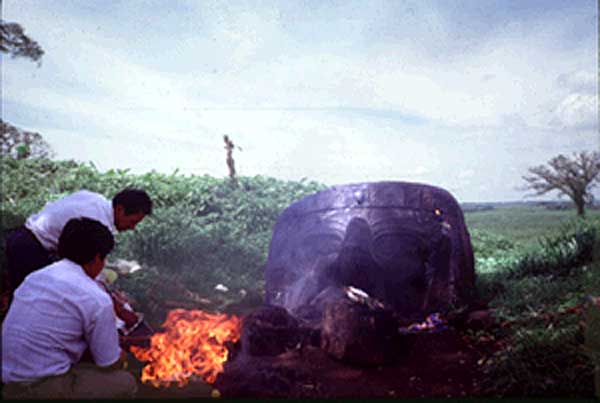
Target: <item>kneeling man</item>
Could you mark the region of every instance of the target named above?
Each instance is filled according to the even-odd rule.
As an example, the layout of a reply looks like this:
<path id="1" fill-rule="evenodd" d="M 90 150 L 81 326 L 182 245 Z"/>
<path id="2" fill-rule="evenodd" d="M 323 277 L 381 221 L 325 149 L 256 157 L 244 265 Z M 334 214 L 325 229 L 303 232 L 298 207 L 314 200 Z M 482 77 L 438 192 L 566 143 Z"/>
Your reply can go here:
<path id="1" fill-rule="evenodd" d="M 107 398 L 132 397 L 137 389 L 136 379 L 127 372 L 119 369 L 123 361 L 124 353 L 120 350 L 112 299 L 94 280 L 103 268 L 106 257 L 114 246 L 114 240 L 110 230 L 98 221 L 87 218 L 75 218 L 67 222 L 59 238 L 58 253 L 62 259 L 30 274 L 15 291 L 13 301 L 2 326 L 2 376 L 4 398 L 46 399 L 51 398 Z M 87 349 L 94 363 L 79 362 Z"/>

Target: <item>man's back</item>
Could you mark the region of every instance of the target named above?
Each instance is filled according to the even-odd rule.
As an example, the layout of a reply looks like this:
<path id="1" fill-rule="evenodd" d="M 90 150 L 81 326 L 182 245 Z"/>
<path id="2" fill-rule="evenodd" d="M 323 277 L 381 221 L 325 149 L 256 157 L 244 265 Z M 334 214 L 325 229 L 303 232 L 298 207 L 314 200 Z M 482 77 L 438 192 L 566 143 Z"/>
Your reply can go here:
<path id="1" fill-rule="evenodd" d="M 120 352 L 113 308 L 110 297 L 88 276 L 80 266 L 66 258 L 29 275 L 15 293 L 13 301 L 2 327 L 2 382 L 27 382 L 51 375 L 58 375 L 67 372 L 73 364 L 77 363 L 88 346 L 97 365 L 104 366 L 111 364 L 118 360 Z"/>
<path id="2" fill-rule="evenodd" d="M 116 232 L 112 207 L 112 203 L 100 194 L 85 190 L 82 190 L 55 201 L 47 203 L 41 211 L 29 217 L 24 225 L 33 232 L 44 248 L 48 250 L 56 250 L 60 234 L 67 221 L 72 218 L 87 217 L 94 219 L 102 223 L 114 233 Z"/>

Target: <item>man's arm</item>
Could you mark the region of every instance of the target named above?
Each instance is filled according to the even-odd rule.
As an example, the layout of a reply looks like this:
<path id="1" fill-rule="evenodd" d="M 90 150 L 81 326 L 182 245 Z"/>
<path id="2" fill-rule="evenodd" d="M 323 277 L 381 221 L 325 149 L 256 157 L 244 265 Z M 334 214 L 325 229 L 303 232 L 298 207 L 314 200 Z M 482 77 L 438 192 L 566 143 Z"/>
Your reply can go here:
<path id="1" fill-rule="evenodd" d="M 113 308 L 112 303 L 108 303 L 100 308 L 86 330 L 86 339 L 88 343 L 90 352 L 94 362 L 99 367 L 108 367 L 116 364 L 119 365 L 123 353 L 119 345 L 119 339 L 116 324 L 115 314 Z"/>

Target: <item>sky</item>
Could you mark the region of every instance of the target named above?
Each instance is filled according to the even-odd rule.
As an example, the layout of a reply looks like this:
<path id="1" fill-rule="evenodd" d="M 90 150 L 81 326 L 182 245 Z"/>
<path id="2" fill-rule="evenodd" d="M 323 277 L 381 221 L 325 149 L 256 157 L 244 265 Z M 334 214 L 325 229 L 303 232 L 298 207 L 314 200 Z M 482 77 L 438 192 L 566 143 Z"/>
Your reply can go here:
<path id="1" fill-rule="evenodd" d="M 2 57 L 2 118 L 20 128 L 41 133 L 56 153 L 56 158 L 93 162 L 101 171 L 116 168 L 141 173 L 152 171 L 225 177 L 227 173 L 223 135 L 227 134 L 236 145 L 233 155 L 239 176 L 263 175 L 286 180 L 314 180 L 329 185 L 387 180 L 427 183 L 450 191 L 460 202 L 532 200 L 522 178 L 529 167 L 540 165 L 559 154 L 600 150 L 598 114 L 598 6 L 596 0 L 371 0 L 367 1 L 293 0 L 269 1 L 202 0 L 2 0 L 2 20 L 21 23 L 27 34 L 45 50 L 41 65 L 26 59 Z"/>

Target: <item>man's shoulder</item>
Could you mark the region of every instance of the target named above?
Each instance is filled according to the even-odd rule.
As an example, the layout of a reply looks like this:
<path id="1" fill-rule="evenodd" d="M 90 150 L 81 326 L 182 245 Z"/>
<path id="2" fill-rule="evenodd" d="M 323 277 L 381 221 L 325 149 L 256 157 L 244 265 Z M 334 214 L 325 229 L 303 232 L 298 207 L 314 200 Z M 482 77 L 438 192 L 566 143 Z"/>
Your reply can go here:
<path id="1" fill-rule="evenodd" d="M 95 206 L 100 206 L 105 207 L 112 203 L 101 194 L 87 190 L 81 190 L 65 196 L 47 204 L 41 213 L 52 214 L 59 212 L 77 211 L 84 207 Z"/>
<path id="2" fill-rule="evenodd" d="M 57 274 L 67 269 L 69 265 L 64 262 L 64 260 L 59 260 L 39 269 L 34 271 L 30 274 L 27 277 L 28 282 L 39 282 L 44 283 L 50 280 L 48 279 L 57 276 Z"/>
<path id="3" fill-rule="evenodd" d="M 91 191 L 86 189 L 83 189 L 73 193 L 69 196 L 68 195 L 69 198 L 78 199 L 97 200 L 108 201 L 108 199 L 103 195 L 99 193 Z"/>
<path id="4" fill-rule="evenodd" d="M 95 281 L 85 274 L 82 268 L 76 264 L 66 259 L 63 259 L 48 266 L 38 271 L 38 274 L 31 280 L 37 282 L 46 282 L 54 284 L 55 287 L 63 289 L 65 298 L 84 299 L 90 299 L 101 305 L 109 305 L 113 303 L 108 295 Z"/>
<path id="5" fill-rule="evenodd" d="M 107 211 L 112 208 L 112 202 L 102 195 L 88 190 L 80 190 L 62 199 L 57 203 L 56 208 L 62 211 L 66 214 L 70 212 L 87 215 L 94 211 Z"/>

